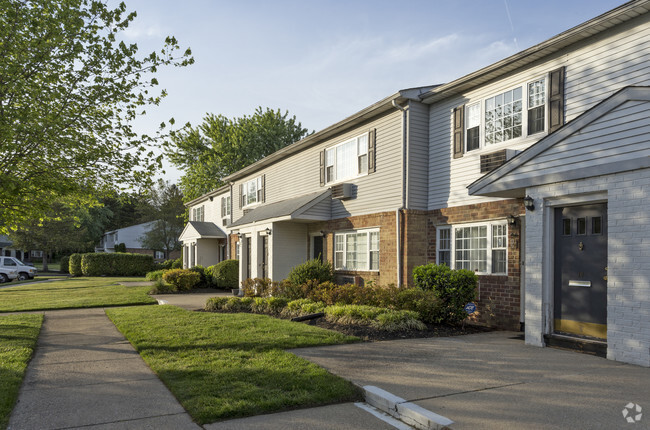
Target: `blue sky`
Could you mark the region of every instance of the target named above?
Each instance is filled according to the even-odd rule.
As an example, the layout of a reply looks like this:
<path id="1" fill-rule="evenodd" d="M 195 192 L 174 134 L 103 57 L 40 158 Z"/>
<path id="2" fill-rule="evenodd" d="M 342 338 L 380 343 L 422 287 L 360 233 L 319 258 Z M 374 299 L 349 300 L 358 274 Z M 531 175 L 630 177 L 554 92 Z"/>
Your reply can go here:
<path id="1" fill-rule="evenodd" d="M 127 0 L 127 10 L 137 10 L 138 16 L 125 36 L 128 41 L 138 43 L 142 54 L 161 47 L 165 36 L 174 34 L 183 48 L 191 47 L 196 63 L 189 67 L 163 70 L 159 75 L 160 85 L 170 93 L 157 109 L 148 109 L 148 115 L 137 122 L 138 131 L 153 133 L 161 121 L 174 117 L 179 125 L 188 122 L 198 125 L 207 112 L 232 117 L 253 113 L 257 106 L 286 110 L 310 130 L 318 131 L 401 89 L 448 82 L 536 44 L 624 3 L 620 0 L 428 0 L 395 1 L 339 0 L 210 1 L 206 0 Z M 164 177 L 175 182 L 182 174 L 168 165 Z"/>

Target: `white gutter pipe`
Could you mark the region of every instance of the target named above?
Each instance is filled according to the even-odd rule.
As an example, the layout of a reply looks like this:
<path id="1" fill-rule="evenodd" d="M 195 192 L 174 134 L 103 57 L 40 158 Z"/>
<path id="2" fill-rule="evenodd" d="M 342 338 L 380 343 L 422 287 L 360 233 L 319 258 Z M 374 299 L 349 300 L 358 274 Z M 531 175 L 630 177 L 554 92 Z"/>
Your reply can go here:
<path id="1" fill-rule="evenodd" d="M 401 215 L 401 210 L 406 208 L 407 202 L 407 178 L 406 173 L 407 171 L 408 153 L 407 149 L 408 145 L 407 120 L 407 115 L 408 107 L 403 107 L 397 104 L 396 100 L 392 100 L 391 105 L 402 112 L 402 164 L 401 168 L 402 196 L 402 206 L 396 210 L 396 235 L 397 277 L 397 287 L 402 287 L 402 282 L 403 262 L 401 252 L 402 252 L 401 241 L 401 225 L 400 221 Z"/>

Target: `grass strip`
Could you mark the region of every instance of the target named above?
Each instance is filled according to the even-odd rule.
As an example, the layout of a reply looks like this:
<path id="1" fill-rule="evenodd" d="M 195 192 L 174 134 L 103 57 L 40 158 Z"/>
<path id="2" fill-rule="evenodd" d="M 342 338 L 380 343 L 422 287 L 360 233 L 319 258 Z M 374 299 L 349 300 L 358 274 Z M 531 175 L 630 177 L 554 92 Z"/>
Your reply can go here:
<path id="1" fill-rule="evenodd" d="M 151 287 L 143 286 L 126 286 L 118 285 L 117 282 L 144 281 L 144 278 L 116 278 L 104 277 L 86 278 L 80 277 L 61 281 L 41 283 L 0 289 L 0 312 L 6 312 L 85 308 L 133 305 L 156 304 L 156 300 L 147 294 Z"/>
<path id="2" fill-rule="evenodd" d="M 43 315 L 28 314 L 30 315 L 6 315 L 0 316 L 0 429 L 7 429 L 9 418 L 18 396 L 19 391 L 28 363 L 32 356 L 43 320 Z"/>
<path id="3" fill-rule="evenodd" d="M 283 350 L 293 348 L 348 343 L 359 339 L 315 327 L 256 314 L 227 314 L 192 312 L 171 306 L 108 309 L 107 315 L 134 346 L 148 364 L 173 393 L 196 422 L 203 424 L 230 418 L 250 416 L 301 407 L 306 407 L 360 399 L 360 393 L 354 385 L 299 357 Z"/>

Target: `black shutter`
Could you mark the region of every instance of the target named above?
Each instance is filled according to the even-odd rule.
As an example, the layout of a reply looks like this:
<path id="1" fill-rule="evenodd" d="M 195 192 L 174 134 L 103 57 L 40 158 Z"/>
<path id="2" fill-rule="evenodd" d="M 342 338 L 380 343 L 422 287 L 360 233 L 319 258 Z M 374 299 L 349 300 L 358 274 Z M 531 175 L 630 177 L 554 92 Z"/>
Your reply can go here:
<path id="1" fill-rule="evenodd" d="M 453 158 L 460 158 L 463 156 L 464 138 L 464 118 L 465 104 L 454 109 L 453 114 L 453 119 L 454 123 L 453 128 Z"/>
<path id="2" fill-rule="evenodd" d="M 549 114 L 548 125 L 549 133 L 553 132 L 564 125 L 564 100 L 565 68 L 564 66 L 549 73 Z"/>
<path id="3" fill-rule="evenodd" d="M 225 199 L 223 196 L 221 199 L 221 217 L 223 218 L 225 215 L 226 210 L 225 209 Z"/>
<path id="4" fill-rule="evenodd" d="M 261 176 L 261 190 L 262 188 L 261 202 L 264 203 L 266 199 L 266 193 L 265 178 L 265 174 Z"/>
<path id="5" fill-rule="evenodd" d="M 376 129 L 372 129 L 369 131 L 368 144 L 368 173 L 372 173 L 376 171 Z"/>
<path id="6" fill-rule="evenodd" d="M 239 208 L 240 210 L 243 206 L 243 184 L 240 184 L 239 187 L 239 198 L 238 196 L 239 204 Z"/>
<path id="7" fill-rule="evenodd" d="M 325 150 L 319 152 L 319 158 L 320 178 L 320 186 L 324 186 L 325 184 Z"/>

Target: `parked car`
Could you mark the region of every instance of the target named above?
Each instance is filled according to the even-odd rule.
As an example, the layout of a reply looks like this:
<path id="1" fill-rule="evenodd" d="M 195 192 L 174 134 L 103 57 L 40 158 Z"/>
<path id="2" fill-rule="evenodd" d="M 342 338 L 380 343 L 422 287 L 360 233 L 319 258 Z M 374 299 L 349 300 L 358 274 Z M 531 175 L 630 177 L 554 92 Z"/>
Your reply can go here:
<path id="1" fill-rule="evenodd" d="M 13 269 L 9 269 L 4 267 L 0 267 L 0 283 L 10 282 L 12 280 L 17 278 L 18 277 L 18 273 L 17 271 Z"/>
<path id="2" fill-rule="evenodd" d="M 16 258 L 12 257 L 0 257 L 0 268 L 16 271 L 18 280 L 23 280 L 32 279 L 36 276 L 37 272 L 36 268 L 32 266 L 28 265 L 24 263 L 20 260 Z"/>

